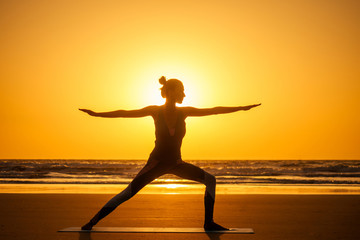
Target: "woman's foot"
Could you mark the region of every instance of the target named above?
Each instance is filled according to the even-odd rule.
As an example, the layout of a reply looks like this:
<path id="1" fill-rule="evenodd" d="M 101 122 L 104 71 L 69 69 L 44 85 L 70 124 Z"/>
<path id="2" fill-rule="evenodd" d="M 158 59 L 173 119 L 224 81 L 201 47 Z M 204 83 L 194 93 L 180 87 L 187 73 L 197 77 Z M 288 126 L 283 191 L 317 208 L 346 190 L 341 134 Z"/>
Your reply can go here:
<path id="1" fill-rule="evenodd" d="M 88 230 L 88 231 L 92 229 L 93 225 L 91 222 L 89 222 L 80 228 L 82 229 L 80 230 Z"/>
<path id="2" fill-rule="evenodd" d="M 215 231 L 228 230 L 230 229 L 220 226 L 222 225 L 216 224 L 216 223 L 212 221 L 213 222 L 205 223 L 204 226 L 205 231 Z"/>

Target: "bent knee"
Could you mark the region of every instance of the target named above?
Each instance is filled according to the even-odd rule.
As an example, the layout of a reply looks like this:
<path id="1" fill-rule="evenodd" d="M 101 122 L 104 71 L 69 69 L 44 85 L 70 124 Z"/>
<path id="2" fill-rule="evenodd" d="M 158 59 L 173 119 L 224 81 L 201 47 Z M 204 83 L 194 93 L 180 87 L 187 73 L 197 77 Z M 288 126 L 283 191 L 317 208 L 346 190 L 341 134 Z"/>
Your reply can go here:
<path id="1" fill-rule="evenodd" d="M 213 186 L 216 185 L 216 179 L 214 175 L 213 177 L 213 175 L 206 172 L 205 173 L 205 185 L 209 186 Z"/>

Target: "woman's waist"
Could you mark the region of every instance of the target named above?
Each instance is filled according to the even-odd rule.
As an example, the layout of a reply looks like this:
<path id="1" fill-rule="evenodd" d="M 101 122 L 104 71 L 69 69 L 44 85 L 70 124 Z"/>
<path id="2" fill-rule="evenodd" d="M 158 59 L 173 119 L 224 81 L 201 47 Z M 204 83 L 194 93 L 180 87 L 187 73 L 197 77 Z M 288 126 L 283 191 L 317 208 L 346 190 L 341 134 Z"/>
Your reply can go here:
<path id="1" fill-rule="evenodd" d="M 165 148 L 167 149 L 159 148 L 155 147 L 151 153 L 151 155 L 163 156 L 166 157 L 164 156 L 171 157 L 176 157 L 181 156 L 181 152 L 180 149 L 171 149 Z"/>
<path id="2" fill-rule="evenodd" d="M 172 151 L 180 151 L 181 145 L 182 145 L 182 141 L 168 141 L 156 140 L 154 150 L 167 151 L 171 152 Z"/>

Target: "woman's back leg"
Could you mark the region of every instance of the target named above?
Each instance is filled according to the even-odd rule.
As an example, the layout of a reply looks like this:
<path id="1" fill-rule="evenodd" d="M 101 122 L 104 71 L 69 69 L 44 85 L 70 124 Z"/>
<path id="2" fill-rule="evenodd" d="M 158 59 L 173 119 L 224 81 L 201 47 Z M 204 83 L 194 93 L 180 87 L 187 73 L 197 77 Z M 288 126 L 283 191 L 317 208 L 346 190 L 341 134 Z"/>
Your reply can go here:
<path id="1" fill-rule="evenodd" d="M 82 230 L 91 230 L 93 226 L 97 224 L 98 222 L 109 214 L 119 206 L 119 205 L 128 200 L 132 197 L 139 191 L 148 184 L 160 176 L 166 173 L 167 168 L 159 164 L 150 163 L 144 166 L 144 167 L 137 175 L 127 187 L 121 192 L 108 201 L 92 219 L 86 224 L 82 228 Z"/>

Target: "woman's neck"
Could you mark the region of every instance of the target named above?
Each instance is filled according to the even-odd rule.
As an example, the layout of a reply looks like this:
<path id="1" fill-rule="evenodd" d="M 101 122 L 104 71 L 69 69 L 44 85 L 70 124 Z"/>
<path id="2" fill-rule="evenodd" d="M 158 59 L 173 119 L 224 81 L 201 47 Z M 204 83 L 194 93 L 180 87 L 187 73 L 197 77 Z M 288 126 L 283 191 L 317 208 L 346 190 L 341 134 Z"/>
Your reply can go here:
<path id="1" fill-rule="evenodd" d="M 171 111 L 176 109 L 176 105 L 175 101 L 173 101 L 166 99 L 165 105 L 164 105 L 166 110 L 167 110 Z"/>

